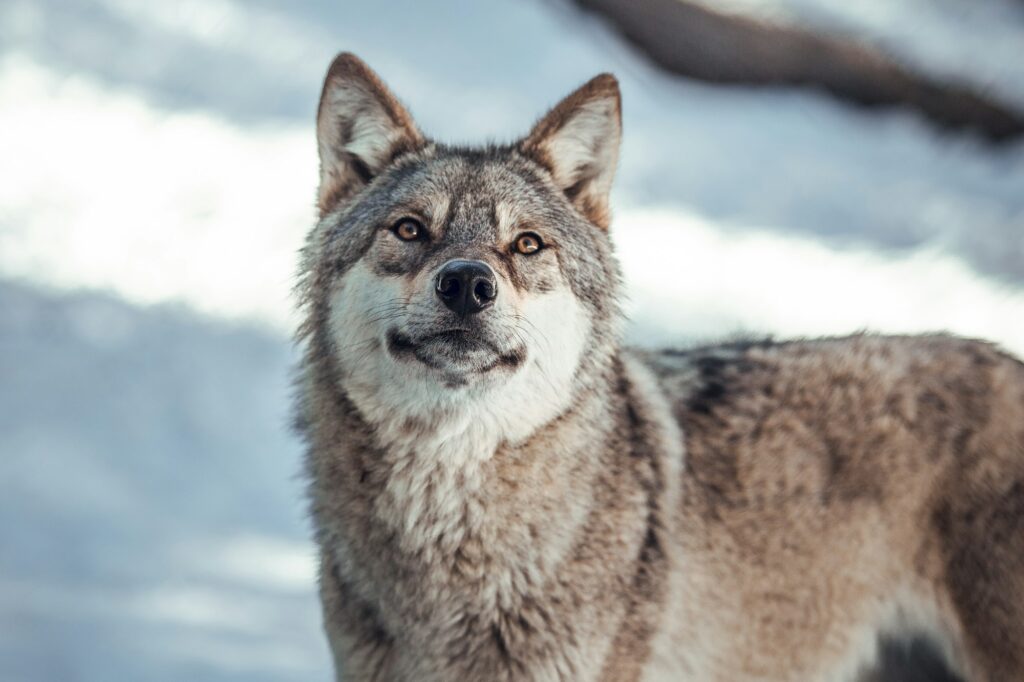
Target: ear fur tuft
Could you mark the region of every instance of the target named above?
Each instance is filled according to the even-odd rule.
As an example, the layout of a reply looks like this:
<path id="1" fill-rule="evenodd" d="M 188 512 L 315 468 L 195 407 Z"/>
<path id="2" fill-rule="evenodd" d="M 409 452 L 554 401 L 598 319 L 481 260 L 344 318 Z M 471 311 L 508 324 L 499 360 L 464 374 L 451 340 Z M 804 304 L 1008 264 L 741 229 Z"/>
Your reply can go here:
<path id="1" fill-rule="evenodd" d="M 520 144 L 520 150 L 549 170 L 553 180 L 582 214 L 598 227 L 607 228 L 610 221 L 609 195 L 617 163 L 621 136 L 621 98 L 617 80 L 610 74 L 605 73 L 595 77 L 564 99 L 537 123 L 529 134 Z"/>
<path id="2" fill-rule="evenodd" d="M 317 115 L 317 136 L 320 161 L 320 182 L 318 204 L 321 215 L 332 209 L 337 203 L 350 197 L 367 184 L 399 155 L 422 147 L 425 141 L 409 114 L 378 76 L 362 60 L 350 53 L 341 53 L 333 61 L 325 78 Z"/>

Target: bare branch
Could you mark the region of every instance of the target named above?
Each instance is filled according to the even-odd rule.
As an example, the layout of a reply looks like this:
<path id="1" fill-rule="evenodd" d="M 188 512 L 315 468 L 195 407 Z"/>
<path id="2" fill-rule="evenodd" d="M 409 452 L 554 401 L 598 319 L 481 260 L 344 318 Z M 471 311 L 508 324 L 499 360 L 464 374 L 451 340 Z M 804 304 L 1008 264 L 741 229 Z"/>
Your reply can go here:
<path id="1" fill-rule="evenodd" d="M 1008 140 L 1024 133 L 1024 115 L 966 86 L 944 83 L 910 71 L 878 50 L 845 39 L 820 35 L 799 28 L 768 24 L 748 18 L 720 13 L 686 0 L 574 0 L 580 6 L 601 14 L 658 65 L 676 74 L 714 83 L 754 85 L 788 85 L 818 87 L 841 99 L 864 107 L 903 106 L 917 111 L 941 128 L 975 130 L 994 143 Z"/>

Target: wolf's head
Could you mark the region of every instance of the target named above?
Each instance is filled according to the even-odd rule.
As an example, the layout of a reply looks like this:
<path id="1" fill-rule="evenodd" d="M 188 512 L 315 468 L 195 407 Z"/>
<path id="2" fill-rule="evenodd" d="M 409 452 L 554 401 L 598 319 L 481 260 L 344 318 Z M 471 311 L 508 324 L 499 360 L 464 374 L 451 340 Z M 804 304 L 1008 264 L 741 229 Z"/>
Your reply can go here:
<path id="1" fill-rule="evenodd" d="M 319 222 L 309 237 L 304 264 L 305 333 L 311 340 L 311 352 L 330 367 L 332 378 L 364 417 L 373 423 L 422 424 L 440 430 L 482 424 L 501 439 L 520 440 L 560 413 L 608 364 L 618 340 L 618 273 L 608 238 L 608 196 L 616 164 L 620 134 L 620 96 L 612 75 L 598 75 L 552 109 L 523 140 L 511 145 L 459 149 L 430 141 L 418 130 L 409 114 L 373 72 L 355 56 L 343 53 L 332 63 L 323 88 L 316 124 L 320 159 Z"/>

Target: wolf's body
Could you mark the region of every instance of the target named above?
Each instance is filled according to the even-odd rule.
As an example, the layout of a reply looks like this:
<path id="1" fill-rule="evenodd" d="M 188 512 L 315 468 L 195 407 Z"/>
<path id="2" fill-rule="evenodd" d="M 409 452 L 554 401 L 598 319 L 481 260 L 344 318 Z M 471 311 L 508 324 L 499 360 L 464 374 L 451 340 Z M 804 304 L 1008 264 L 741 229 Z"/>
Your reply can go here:
<path id="1" fill-rule="evenodd" d="M 479 150 L 448 149 L 424 139 L 373 73 L 352 56 L 341 56 L 328 73 L 318 124 L 321 154 L 320 221 L 306 249 L 303 286 L 305 357 L 300 380 L 299 425 L 308 441 L 313 513 L 322 559 L 321 590 L 326 628 L 341 680 L 853 680 L 872 668 L 880 633 L 926 635 L 938 644 L 949 665 L 970 681 L 1024 680 L 1024 365 L 986 344 L 941 336 L 728 344 L 685 351 L 634 351 L 619 345 L 618 272 L 607 237 L 607 198 L 618 140 L 618 93 L 613 78 L 599 76 L 560 104 L 516 146 Z M 445 275 L 471 261 L 486 280 L 457 271 L 470 298 Z"/>

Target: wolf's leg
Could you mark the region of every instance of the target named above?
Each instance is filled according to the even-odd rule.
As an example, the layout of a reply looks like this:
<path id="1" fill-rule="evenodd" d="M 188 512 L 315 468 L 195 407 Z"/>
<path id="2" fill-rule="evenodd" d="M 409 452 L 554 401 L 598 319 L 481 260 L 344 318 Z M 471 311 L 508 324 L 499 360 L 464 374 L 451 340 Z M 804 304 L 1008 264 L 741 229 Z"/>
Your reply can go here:
<path id="1" fill-rule="evenodd" d="M 873 669 L 865 672 L 857 682 L 964 682 L 950 670 L 940 651 L 927 638 L 919 637 L 906 640 L 899 640 L 884 638 L 879 642 L 880 646 L 879 658 Z"/>
<path id="2" fill-rule="evenodd" d="M 1024 478 L 1020 478 L 1001 495 L 950 513 L 961 517 L 939 520 L 940 532 L 946 531 L 948 587 L 962 624 L 973 679 L 988 682 L 1024 682 Z"/>
<path id="3" fill-rule="evenodd" d="M 389 679 L 391 675 L 387 672 L 391 662 L 392 645 L 390 639 L 373 622 L 346 589 L 334 563 L 327 552 L 321 549 L 321 561 L 319 581 L 324 624 L 335 667 L 335 674 L 337 682 L 351 682 L 361 680 Z"/>

